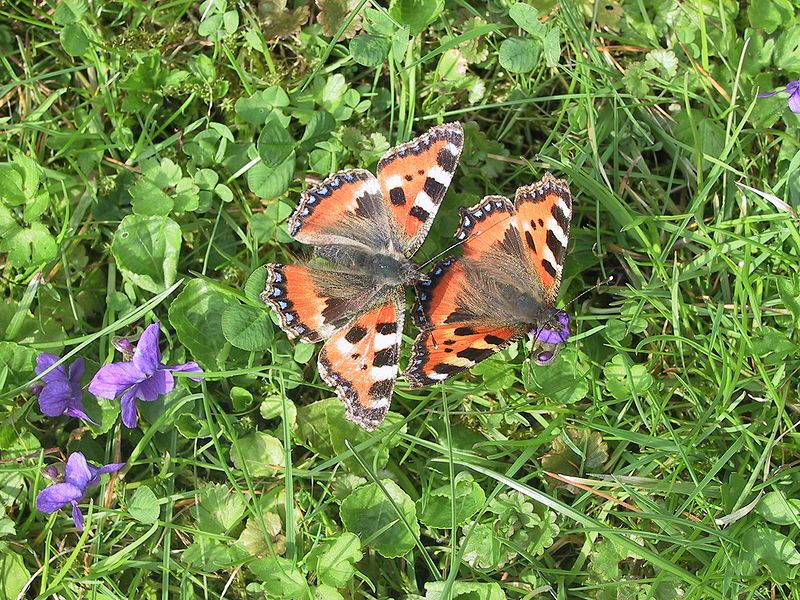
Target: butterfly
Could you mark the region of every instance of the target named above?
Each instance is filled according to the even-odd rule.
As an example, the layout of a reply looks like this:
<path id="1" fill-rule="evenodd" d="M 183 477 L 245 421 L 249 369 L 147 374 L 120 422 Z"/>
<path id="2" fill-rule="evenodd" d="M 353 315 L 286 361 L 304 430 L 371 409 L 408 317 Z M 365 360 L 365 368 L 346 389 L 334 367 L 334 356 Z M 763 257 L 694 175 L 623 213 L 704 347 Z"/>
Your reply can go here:
<path id="1" fill-rule="evenodd" d="M 409 259 L 421 247 L 455 172 L 463 146 L 463 128 L 458 122 L 437 126 L 413 140 L 390 149 L 378 162 L 376 176 L 364 169 L 345 170 L 329 176 L 318 186 L 305 191 L 287 226 L 294 240 L 314 246 L 314 261 L 300 265 L 267 264 L 266 287 L 260 298 L 277 312 L 280 326 L 291 337 L 310 343 L 326 340 L 318 356 L 318 370 L 324 381 L 334 388 L 346 407 L 346 417 L 370 432 L 385 419 L 398 373 L 399 351 L 405 312 L 404 286 L 416 284 L 426 279 Z"/>
<path id="2" fill-rule="evenodd" d="M 517 189 L 513 203 L 503 196 L 488 196 L 475 206 L 460 210 L 460 225 L 455 237 L 463 246 L 463 256 L 446 258 L 433 268 L 429 280 L 419 283 L 413 317 L 421 331 L 414 343 L 409 364 L 404 374 L 412 387 L 420 387 L 440 382 L 475 365 L 527 334 L 533 341 L 532 357 L 538 365 L 550 364 L 570 334 L 570 316 L 565 312 L 555 308 L 566 252 L 572 208 L 572 202 L 568 184 L 547 173 L 539 183 Z"/>

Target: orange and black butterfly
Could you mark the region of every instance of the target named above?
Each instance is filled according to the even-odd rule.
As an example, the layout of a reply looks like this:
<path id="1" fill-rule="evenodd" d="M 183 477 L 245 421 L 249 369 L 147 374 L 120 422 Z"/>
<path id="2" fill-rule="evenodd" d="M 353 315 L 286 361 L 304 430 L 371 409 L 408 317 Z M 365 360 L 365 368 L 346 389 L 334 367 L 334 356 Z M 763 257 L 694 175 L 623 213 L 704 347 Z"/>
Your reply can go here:
<path id="1" fill-rule="evenodd" d="M 533 341 L 533 358 L 538 365 L 550 364 L 570 334 L 570 316 L 565 312 L 555 308 L 566 253 L 572 209 L 572 198 L 567 183 L 547 174 L 537 184 L 517 189 L 514 202 L 502 196 L 487 196 L 478 204 L 468 209 L 461 209 L 461 222 L 455 238 L 462 242 L 463 256 L 446 258 L 432 269 L 430 279 L 418 284 L 418 300 L 413 313 L 416 324 L 421 330 L 414 344 L 409 365 L 404 374 L 414 388 L 435 384 L 469 368 L 527 334 Z"/>
<path id="2" fill-rule="evenodd" d="M 405 306 L 403 287 L 427 280 L 410 260 L 424 240 L 456 170 L 465 138 L 459 122 L 434 127 L 419 137 L 389 150 L 378 162 L 377 175 L 359 168 L 329 175 L 319 186 L 304 192 L 297 209 L 289 221 L 289 232 L 296 240 L 314 246 L 317 264 L 268 264 L 267 284 L 261 298 L 277 312 L 282 329 L 290 336 L 308 342 L 326 340 L 318 356 L 318 368 L 323 379 L 334 388 L 346 407 L 348 419 L 371 431 L 382 422 L 388 410 L 398 372 L 399 346 L 402 334 Z"/>

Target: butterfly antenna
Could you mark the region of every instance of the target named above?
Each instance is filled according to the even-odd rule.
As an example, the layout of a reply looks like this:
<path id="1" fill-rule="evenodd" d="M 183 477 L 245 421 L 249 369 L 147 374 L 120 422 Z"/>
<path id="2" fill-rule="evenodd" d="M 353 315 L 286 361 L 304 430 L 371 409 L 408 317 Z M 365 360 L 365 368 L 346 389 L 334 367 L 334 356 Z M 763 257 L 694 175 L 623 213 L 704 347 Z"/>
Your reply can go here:
<path id="1" fill-rule="evenodd" d="M 495 223 L 483 230 L 475 232 L 462 240 L 457 241 L 442 251 L 438 253 L 420 265 L 420 269 L 424 268 L 431 263 L 469 240 L 482 234 L 501 224 L 505 223 L 512 215 L 508 215 L 501 220 Z"/>
<path id="2" fill-rule="evenodd" d="M 605 286 L 610 284 L 614 280 L 614 276 L 612 275 L 601 281 L 590 288 L 585 290 L 576 296 L 566 303 L 567 306 L 571 305 L 575 303 L 583 297 L 597 289 Z"/>

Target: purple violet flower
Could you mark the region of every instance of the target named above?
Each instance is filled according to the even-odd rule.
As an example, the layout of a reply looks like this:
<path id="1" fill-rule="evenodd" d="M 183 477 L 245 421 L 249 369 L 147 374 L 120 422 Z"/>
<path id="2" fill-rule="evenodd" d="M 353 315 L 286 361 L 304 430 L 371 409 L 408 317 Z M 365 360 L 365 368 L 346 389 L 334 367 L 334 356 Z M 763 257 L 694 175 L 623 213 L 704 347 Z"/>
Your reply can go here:
<path id="1" fill-rule="evenodd" d="M 80 384 L 85 368 L 83 357 L 78 357 L 69 368 L 64 364 L 57 366 L 42 377 L 44 384 L 38 391 L 38 402 L 41 412 L 47 416 L 54 417 L 64 415 L 81 419 L 97 425 L 84 411 L 82 402 L 83 394 Z M 36 360 L 37 365 L 35 369 L 37 376 L 41 374 L 61 359 L 56 355 L 44 353 L 39 355 Z"/>
<path id="2" fill-rule="evenodd" d="M 758 94 L 757 97 L 762 98 L 768 97 L 784 92 L 789 94 L 788 101 L 788 106 L 793 113 L 800 114 L 800 80 L 793 80 L 788 83 L 785 89 L 766 93 Z"/>
<path id="3" fill-rule="evenodd" d="M 174 387 L 173 372 L 184 372 L 203 373 L 195 361 L 179 365 L 170 366 L 161 364 L 162 357 L 159 347 L 160 324 L 156 323 L 147 327 L 141 336 L 133 353 L 132 361 L 111 363 L 102 367 L 89 384 L 89 391 L 100 398 L 113 399 L 120 396 L 122 421 L 127 428 L 135 428 L 138 421 L 136 399 L 148 402 L 156 400 L 159 396 L 171 392 Z M 196 381 L 201 378 L 191 377 Z"/>
<path id="4" fill-rule="evenodd" d="M 100 475 L 120 470 L 126 463 L 111 464 L 100 467 L 96 467 L 87 462 L 82 452 L 76 452 L 69 455 L 66 465 L 64 482 L 54 484 L 40 491 L 36 499 L 36 506 L 39 511 L 45 513 L 52 513 L 70 504 L 72 505 L 72 514 L 75 525 L 78 531 L 83 531 L 84 519 L 78 503 L 85 495 L 89 488 L 99 483 Z"/>

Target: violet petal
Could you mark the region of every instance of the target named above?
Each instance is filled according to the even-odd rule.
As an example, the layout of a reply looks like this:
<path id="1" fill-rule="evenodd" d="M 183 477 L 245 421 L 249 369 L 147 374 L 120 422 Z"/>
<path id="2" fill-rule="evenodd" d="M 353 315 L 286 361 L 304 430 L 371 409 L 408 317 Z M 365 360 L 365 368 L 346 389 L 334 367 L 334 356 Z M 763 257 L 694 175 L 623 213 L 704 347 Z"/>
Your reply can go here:
<path id="1" fill-rule="evenodd" d="M 122 396 L 120 400 L 121 404 L 121 413 L 122 423 L 128 428 L 135 428 L 138 422 L 137 409 L 135 399 L 136 387 L 133 387 Z"/>
<path id="2" fill-rule="evenodd" d="M 72 512 L 73 520 L 78 531 L 82 532 L 84 528 L 84 518 L 82 513 L 78 505 L 77 501 L 72 501 Z"/>
<path id="3" fill-rule="evenodd" d="M 105 465 L 99 468 L 95 467 L 91 467 L 92 473 L 92 477 L 88 484 L 87 488 L 100 484 L 100 476 L 106 473 L 115 472 L 124 467 L 126 463 L 116 463 L 114 464 Z"/>
<path id="4" fill-rule="evenodd" d="M 788 100 L 788 106 L 792 112 L 796 114 L 800 114 L 800 91 L 797 91 L 790 96 Z"/>
<path id="5" fill-rule="evenodd" d="M 39 375 L 49 368 L 58 361 L 61 360 L 58 356 L 50 354 L 39 354 L 36 359 L 37 365 L 35 369 L 36 374 Z M 42 377 L 43 381 L 47 383 L 64 381 L 68 381 L 68 375 L 66 367 L 63 363 Z"/>
<path id="6" fill-rule="evenodd" d="M 89 481 L 94 477 L 93 469 L 88 463 L 82 452 L 73 452 L 68 458 L 65 470 L 65 476 L 66 482 L 74 485 L 85 491 Z"/>
<path id="7" fill-rule="evenodd" d="M 90 393 L 101 398 L 111 399 L 115 398 L 129 387 L 140 382 L 145 376 L 133 363 L 127 362 L 122 362 L 118 363 L 111 363 L 102 367 L 93 378 L 88 387 Z"/>
<path id="8" fill-rule="evenodd" d="M 83 496 L 85 491 L 70 483 L 59 483 L 48 487 L 39 492 L 36 499 L 36 506 L 39 511 L 48 514 L 56 511 L 72 501 L 76 501 Z"/>
<path id="9" fill-rule="evenodd" d="M 174 379 L 171 373 L 164 369 L 158 369 L 156 372 L 136 386 L 136 396 L 143 401 L 153 401 L 161 395 L 169 393 L 174 387 Z"/>
<path id="10" fill-rule="evenodd" d="M 773 96 L 779 93 L 781 93 L 785 91 L 786 90 L 779 90 L 777 91 L 770 92 L 766 93 L 763 93 L 757 94 L 758 99 L 759 98 L 764 98 Z"/>
<path id="11" fill-rule="evenodd" d="M 99 426 L 99 424 L 91 419 L 83 410 L 80 406 L 71 406 L 66 409 L 63 414 L 72 418 L 75 418 L 83 420 L 95 426 Z"/>
<path id="12" fill-rule="evenodd" d="M 44 415 L 51 417 L 55 417 L 63 415 L 70 402 L 72 391 L 72 385 L 65 382 L 53 382 L 47 384 L 42 390 L 38 397 L 39 408 Z"/>
<path id="13" fill-rule="evenodd" d="M 99 468 L 96 474 L 98 476 L 104 474 L 118 471 L 125 467 L 127 463 L 113 463 L 111 464 L 105 465 Z"/>
<path id="14" fill-rule="evenodd" d="M 146 328 L 139 340 L 133 356 L 133 363 L 144 373 L 148 375 L 152 374 L 160 366 L 161 360 L 161 353 L 159 347 L 159 343 L 160 327 L 158 323 L 154 323 Z"/>
<path id="15" fill-rule="evenodd" d="M 68 370 L 70 382 L 71 381 L 76 384 L 80 384 L 80 382 L 84 374 L 85 370 L 85 362 L 83 358 L 79 356 L 71 365 Z"/>
<path id="16" fill-rule="evenodd" d="M 203 371 L 195 361 L 191 361 L 180 365 L 169 366 L 163 367 L 166 369 L 173 372 L 190 372 L 203 374 Z M 202 380 L 202 377 L 191 377 L 189 378 L 195 381 L 199 381 Z"/>

